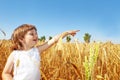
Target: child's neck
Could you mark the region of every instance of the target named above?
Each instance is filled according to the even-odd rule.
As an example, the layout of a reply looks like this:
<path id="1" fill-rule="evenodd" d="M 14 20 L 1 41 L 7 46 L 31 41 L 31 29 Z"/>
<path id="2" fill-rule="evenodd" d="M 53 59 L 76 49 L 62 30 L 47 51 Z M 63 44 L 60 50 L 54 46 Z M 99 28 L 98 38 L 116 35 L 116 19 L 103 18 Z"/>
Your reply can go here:
<path id="1" fill-rule="evenodd" d="M 34 46 L 30 47 L 24 47 L 23 50 L 27 51 L 34 47 Z"/>

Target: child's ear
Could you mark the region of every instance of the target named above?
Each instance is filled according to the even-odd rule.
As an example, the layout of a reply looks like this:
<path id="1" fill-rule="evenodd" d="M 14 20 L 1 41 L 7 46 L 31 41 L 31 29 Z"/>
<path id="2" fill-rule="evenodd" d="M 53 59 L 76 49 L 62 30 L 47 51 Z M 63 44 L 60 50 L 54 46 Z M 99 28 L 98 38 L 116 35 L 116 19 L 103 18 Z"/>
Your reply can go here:
<path id="1" fill-rule="evenodd" d="M 19 40 L 22 44 L 24 41 L 23 39 L 19 39 Z"/>

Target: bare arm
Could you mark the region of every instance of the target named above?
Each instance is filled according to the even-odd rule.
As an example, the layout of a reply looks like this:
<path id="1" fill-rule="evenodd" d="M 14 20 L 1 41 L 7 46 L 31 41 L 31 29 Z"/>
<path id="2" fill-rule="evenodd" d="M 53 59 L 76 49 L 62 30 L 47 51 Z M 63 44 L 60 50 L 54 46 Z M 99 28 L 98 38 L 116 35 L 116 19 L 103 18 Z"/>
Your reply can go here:
<path id="1" fill-rule="evenodd" d="M 2 80 L 12 80 L 13 79 L 12 76 L 11 72 L 12 74 L 13 64 L 13 55 L 10 55 L 7 60 L 5 67 L 3 70 L 2 75 Z"/>
<path id="2" fill-rule="evenodd" d="M 50 47 L 55 43 L 62 37 L 63 38 L 67 36 L 68 35 L 72 35 L 73 37 L 76 33 L 77 32 L 80 30 L 69 30 L 71 31 L 67 31 L 55 36 L 50 40 L 43 44 L 39 46 L 38 47 L 39 51 L 42 52 L 49 48 Z"/>

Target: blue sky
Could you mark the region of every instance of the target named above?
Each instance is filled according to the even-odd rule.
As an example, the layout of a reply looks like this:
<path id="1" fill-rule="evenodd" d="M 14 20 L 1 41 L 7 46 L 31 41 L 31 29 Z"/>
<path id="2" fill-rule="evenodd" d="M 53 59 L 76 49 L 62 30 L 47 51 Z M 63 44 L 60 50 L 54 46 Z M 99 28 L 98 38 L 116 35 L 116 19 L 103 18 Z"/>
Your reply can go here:
<path id="1" fill-rule="evenodd" d="M 46 37 L 50 36 L 53 36 L 60 33 L 64 31 L 75 29 L 79 29 L 81 31 L 74 37 L 77 38 L 78 38 L 80 42 L 83 42 L 83 37 L 85 33 L 89 33 L 91 36 L 91 41 L 103 41 L 101 42 L 111 41 L 115 43 L 120 43 L 120 0 L 0 0 L 0 29 L 5 30 L 3 31 L 7 34 L 4 37 L 1 33 L 0 35 L 0 39 L 5 38 L 5 39 L 9 39 L 14 29 L 19 25 L 27 23 L 32 24 L 36 26 L 38 30 L 38 34 L 40 38 L 41 36 L 45 35 Z"/>

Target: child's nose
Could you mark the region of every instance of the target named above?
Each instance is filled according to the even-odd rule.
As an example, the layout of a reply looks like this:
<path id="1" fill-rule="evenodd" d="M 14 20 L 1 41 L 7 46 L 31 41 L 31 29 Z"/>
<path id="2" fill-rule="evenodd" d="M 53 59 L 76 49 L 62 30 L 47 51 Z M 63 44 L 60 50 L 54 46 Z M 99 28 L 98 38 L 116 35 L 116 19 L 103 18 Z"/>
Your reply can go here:
<path id="1" fill-rule="evenodd" d="M 35 34 L 34 38 L 38 38 L 38 36 L 39 35 Z"/>

